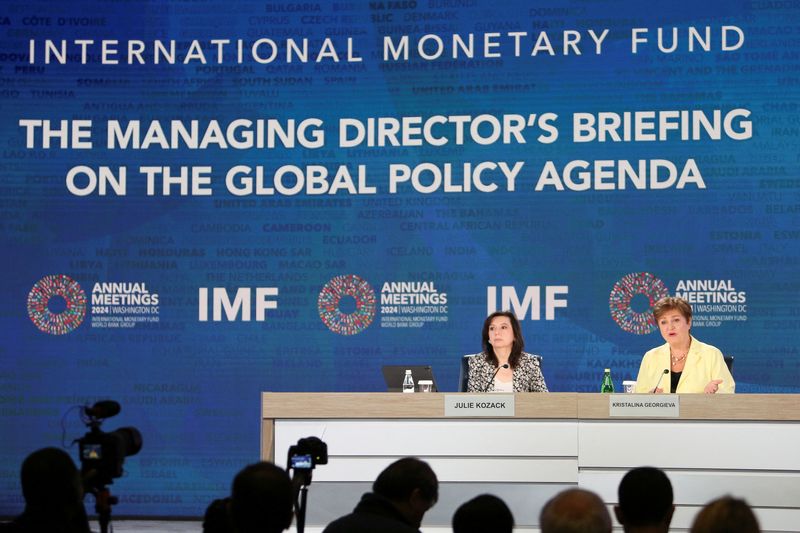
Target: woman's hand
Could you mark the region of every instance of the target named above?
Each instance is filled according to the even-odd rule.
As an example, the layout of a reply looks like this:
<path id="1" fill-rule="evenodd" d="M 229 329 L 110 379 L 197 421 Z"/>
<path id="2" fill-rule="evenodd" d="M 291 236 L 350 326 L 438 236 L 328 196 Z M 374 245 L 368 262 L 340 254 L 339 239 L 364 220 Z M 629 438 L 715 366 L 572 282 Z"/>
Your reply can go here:
<path id="1" fill-rule="evenodd" d="M 659 387 L 656 388 L 650 391 L 652 393 L 657 393 L 655 394 L 663 393 L 663 389 Z"/>
<path id="2" fill-rule="evenodd" d="M 718 391 L 719 385 L 720 384 L 721 384 L 723 380 L 712 380 L 705 386 L 704 391 L 707 394 L 714 394 Z"/>

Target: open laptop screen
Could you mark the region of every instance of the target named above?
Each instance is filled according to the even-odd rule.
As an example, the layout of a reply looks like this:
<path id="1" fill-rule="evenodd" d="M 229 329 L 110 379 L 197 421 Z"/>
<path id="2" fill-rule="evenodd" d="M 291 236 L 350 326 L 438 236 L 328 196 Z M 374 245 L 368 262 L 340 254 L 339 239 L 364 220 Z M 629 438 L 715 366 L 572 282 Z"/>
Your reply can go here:
<path id="1" fill-rule="evenodd" d="M 415 384 L 415 390 L 419 391 L 418 384 L 419 380 L 429 380 L 433 382 L 433 391 L 437 393 L 438 389 L 433 373 L 431 365 L 384 365 L 382 368 L 383 377 L 387 387 L 387 392 L 401 392 L 406 370 L 411 370 L 413 379 Z"/>

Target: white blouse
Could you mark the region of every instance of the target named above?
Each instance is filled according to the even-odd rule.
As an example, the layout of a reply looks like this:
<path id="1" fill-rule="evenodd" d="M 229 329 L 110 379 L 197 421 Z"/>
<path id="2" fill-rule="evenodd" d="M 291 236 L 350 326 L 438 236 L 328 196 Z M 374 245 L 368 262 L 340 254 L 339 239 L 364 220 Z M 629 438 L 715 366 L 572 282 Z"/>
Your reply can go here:
<path id="1" fill-rule="evenodd" d="M 494 381 L 494 388 L 492 392 L 513 393 L 513 380 L 505 381 L 501 381 L 496 377 Z"/>

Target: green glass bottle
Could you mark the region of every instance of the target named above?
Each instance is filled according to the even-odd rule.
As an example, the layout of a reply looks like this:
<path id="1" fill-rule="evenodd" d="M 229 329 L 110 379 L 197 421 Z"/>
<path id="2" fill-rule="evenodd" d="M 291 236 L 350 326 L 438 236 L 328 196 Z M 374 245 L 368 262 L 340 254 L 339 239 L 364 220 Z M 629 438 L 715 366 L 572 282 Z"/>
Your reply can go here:
<path id="1" fill-rule="evenodd" d="M 614 393 L 614 387 L 613 382 L 611 378 L 610 369 L 606 368 L 604 372 L 603 378 L 601 386 L 601 393 Z"/>

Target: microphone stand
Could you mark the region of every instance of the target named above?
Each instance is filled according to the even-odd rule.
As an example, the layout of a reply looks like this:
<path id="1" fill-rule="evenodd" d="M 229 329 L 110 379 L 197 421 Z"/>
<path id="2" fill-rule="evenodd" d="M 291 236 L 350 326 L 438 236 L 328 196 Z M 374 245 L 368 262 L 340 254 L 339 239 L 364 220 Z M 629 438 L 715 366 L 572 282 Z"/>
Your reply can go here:
<path id="1" fill-rule="evenodd" d="M 660 383 L 663 378 L 663 376 L 669 373 L 669 370 L 665 368 L 662 373 L 660 377 L 652 391 L 654 394 L 656 391 L 656 390 L 660 384 Z"/>
<path id="2" fill-rule="evenodd" d="M 500 365 L 498 367 L 493 374 L 487 385 L 482 392 L 485 393 L 489 392 L 489 388 L 490 389 L 497 374 L 499 373 L 500 369 L 509 368 L 509 367 L 508 363 L 504 363 L 506 364 Z"/>

